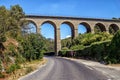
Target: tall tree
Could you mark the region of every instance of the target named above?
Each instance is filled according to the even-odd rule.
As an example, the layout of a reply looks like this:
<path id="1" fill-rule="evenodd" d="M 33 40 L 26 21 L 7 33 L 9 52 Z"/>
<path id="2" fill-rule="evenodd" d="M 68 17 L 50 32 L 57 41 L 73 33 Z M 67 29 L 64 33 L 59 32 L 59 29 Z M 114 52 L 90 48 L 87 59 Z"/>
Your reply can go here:
<path id="1" fill-rule="evenodd" d="M 26 22 L 20 18 L 23 18 L 25 15 L 22 9 L 19 5 L 14 5 L 16 6 L 11 6 L 10 10 L 8 10 L 3 6 L 0 7 L 0 40 L 1 38 L 0 42 L 3 38 L 4 37 L 6 36 L 4 35 L 14 36 L 15 38 L 18 34 L 18 32 L 19 34 L 21 30 L 21 26 Z"/>
<path id="2" fill-rule="evenodd" d="M 9 24 L 8 20 L 9 22 L 8 16 L 9 18 L 9 11 L 3 6 L 1 6 L 0 9 L 0 43 L 5 41 L 5 34 L 7 30 L 7 28 Z"/>
<path id="3" fill-rule="evenodd" d="M 13 33 L 16 38 L 16 35 L 20 33 L 21 31 L 21 26 L 23 26 L 25 22 L 26 21 L 20 18 L 24 18 L 25 16 L 25 15 L 22 9 L 19 5 L 14 5 L 16 6 L 11 6 L 10 11 L 10 20 L 11 24 L 10 29 L 11 29 L 11 33 Z"/>

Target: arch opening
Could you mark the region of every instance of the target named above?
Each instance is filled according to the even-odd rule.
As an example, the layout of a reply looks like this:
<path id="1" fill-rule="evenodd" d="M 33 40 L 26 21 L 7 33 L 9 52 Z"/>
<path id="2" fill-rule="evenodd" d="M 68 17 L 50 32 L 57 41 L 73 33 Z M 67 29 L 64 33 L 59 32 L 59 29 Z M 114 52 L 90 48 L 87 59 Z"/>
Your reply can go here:
<path id="1" fill-rule="evenodd" d="M 79 24 L 78 27 L 78 34 L 82 34 L 91 32 L 91 29 L 89 24 L 85 22 L 83 22 Z"/>
<path id="2" fill-rule="evenodd" d="M 94 29 L 95 33 L 104 32 L 106 31 L 106 29 L 104 25 L 100 23 L 96 23 L 98 24 L 95 24 Z"/>
<path id="3" fill-rule="evenodd" d="M 41 31 L 41 35 L 47 39 L 46 46 L 47 44 L 47 52 L 52 53 L 50 52 L 55 52 L 55 46 L 56 48 L 55 43 L 55 25 L 51 22 L 47 21 L 43 23 L 42 24 L 40 27 Z"/>
<path id="4" fill-rule="evenodd" d="M 70 43 L 71 41 L 74 37 L 74 27 L 72 23 L 68 22 L 63 22 L 60 27 L 60 31 L 61 35 L 60 33 L 61 37 L 61 40 L 62 38 L 61 43 L 61 48 L 63 49 L 70 48 Z M 67 41 L 67 42 L 66 43 L 66 41 Z"/>
<path id="5" fill-rule="evenodd" d="M 74 36 L 74 27 L 72 23 L 68 22 L 64 22 L 60 25 L 60 29 L 61 39 L 70 38 L 72 38 L 73 40 Z"/>
<path id="6" fill-rule="evenodd" d="M 33 33 L 37 34 L 36 33 L 37 31 L 36 27 L 37 28 L 36 24 L 32 21 L 28 21 L 28 23 L 24 26 L 22 28 L 22 33 L 23 35 Z"/>
<path id="7" fill-rule="evenodd" d="M 109 33 L 111 34 L 115 34 L 119 29 L 119 27 L 115 24 L 111 24 L 109 27 Z"/>

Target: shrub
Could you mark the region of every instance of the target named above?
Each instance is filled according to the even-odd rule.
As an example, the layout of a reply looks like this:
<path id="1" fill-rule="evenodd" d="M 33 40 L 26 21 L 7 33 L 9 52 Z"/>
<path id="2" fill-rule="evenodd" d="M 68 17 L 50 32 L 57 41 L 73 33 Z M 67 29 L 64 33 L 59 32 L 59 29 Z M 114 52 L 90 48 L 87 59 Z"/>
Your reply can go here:
<path id="1" fill-rule="evenodd" d="M 90 59 L 100 61 L 105 61 L 106 59 L 107 56 L 108 58 L 109 47 L 110 41 L 100 41 L 102 42 L 98 42 L 91 44 L 91 45 L 86 47 L 81 50 L 77 50 L 76 53 L 76 57 L 81 57 L 86 59 Z"/>
<path id="2" fill-rule="evenodd" d="M 69 50 L 68 47 L 63 47 L 62 50 Z"/>
<path id="3" fill-rule="evenodd" d="M 68 41 L 68 43 L 66 38 L 63 43 L 65 43 L 63 44 L 69 43 L 70 46 L 69 47 L 67 46 L 63 46 L 69 48 L 61 51 L 60 50 L 60 54 L 63 56 L 70 56 L 71 54 L 70 49 L 73 50 L 74 50 L 75 57 L 81 57 L 91 59 L 98 61 L 105 61 L 107 63 L 120 63 L 120 29 L 114 36 L 104 32 L 100 32 L 96 34 L 86 33 L 88 34 L 82 34 L 80 35 L 71 42 Z"/>
<path id="4" fill-rule="evenodd" d="M 23 40 L 21 43 L 23 47 L 23 53 L 22 54 L 25 59 L 26 57 L 27 62 L 28 61 L 39 59 L 42 59 L 43 58 L 43 54 L 45 51 L 46 50 L 44 38 L 40 35 L 36 34 L 30 34 L 24 39 Z"/>
<path id="5" fill-rule="evenodd" d="M 64 57 L 66 57 L 67 51 L 68 50 L 62 50 L 60 51 L 59 51 L 58 55 Z"/>
<path id="6" fill-rule="evenodd" d="M 7 39 L 5 35 L 0 35 L 0 43 L 3 42 L 5 42 Z"/>
<path id="7" fill-rule="evenodd" d="M 81 50 L 85 48 L 85 46 L 81 45 L 75 45 L 69 48 L 72 50 Z"/>
<path id="8" fill-rule="evenodd" d="M 19 53 L 17 53 L 16 56 L 15 63 L 17 64 L 24 63 L 26 61 L 24 57 Z"/>
<path id="9" fill-rule="evenodd" d="M 20 65 L 16 64 L 12 64 L 11 67 L 10 65 L 6 71 L 7 73 L 11 73 L 18 69 L 20 69 Z"/>
<path id="10" fill-rule="evenodd" d="M 25 73 L 27 74 L 31 72 L 32 71 L 34 70 L 30 67 L 27 67 L 27 69 Z"/>
<path id="11" fill-rule="evenodd" d="M 86 47 L 85 47 L 82 49 L 74 51 L 75 53 L 75 57 L 78 58 L 78 57 L 85 58 L 85 59 L 89 58 L 91 52 L 91 48 L 88 46 Z"/>
<path id="12" fill-rule="evenodd" d="M 111 42 L 110 47 L 110 52 L 108 58 L 109 62 L 112 63 L 120 63 L 120 29 L 114 36 Z"/>
<path id="13" fill-rule="evenodd" d="M 109 51 L 108 50 L 110 42 L 111 41 L 103 41 L 101 42 L 97 42 L 91 45 L 91 55 L 90 56 L 95 59 L 95 60 L 100 61 L 104 60 L 106 56 L 107 58 L 108 54 Z"/>
<path id="14" fill-rule="evenodd" d="M 2 70 L 2 62 L 0 58 L 0 73 Z"/>
<path id="15" fill-rule="evenodd" d="M 5 78 L 5 75 L 4 74 L 0 72 L 0 78 Z"/>

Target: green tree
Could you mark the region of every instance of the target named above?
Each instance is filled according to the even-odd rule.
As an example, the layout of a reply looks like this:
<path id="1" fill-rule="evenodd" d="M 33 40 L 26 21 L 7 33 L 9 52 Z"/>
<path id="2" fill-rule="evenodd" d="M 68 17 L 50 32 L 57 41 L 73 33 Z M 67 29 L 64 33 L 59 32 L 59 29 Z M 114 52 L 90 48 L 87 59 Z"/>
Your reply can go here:
<path id="1" fill-rule="evenodd" d="M 9 11 L 3 6 L 1 6 L 0 9 L 0 43 L 3 42 L 7 41 L 6 40 L 5 34 L 7 30 L 7 28 L 9 24 L 8 20 L 9 21 L 8 19 L 9 15 Z"/>
<path id="2" fill-rule="evenodd" d="M 16 6 L 11 6 L 10 10 L 8 10 L 3 6 L 0 7 L 0 39 L 1 37 L 0 42 L 4 37 L 5 39 L 6 35 L 8 36 L 9 35 L 10 36 L 17 37 L 18 33 L 19 35 L 21 30 L 21 25 L 23 25 L 25 23 L 24 20 L 22 20 L 20 19 L 24 17 L 24 13 L 22 9 L 19 5 L 14 5 Z"/>
<path id="3" fill-rule="evenodd" d="M 44 39 L 41 35 L 37 34 L 34 34 L 32 33 L 26 36 L 25 37 L 22 41 L 21 43 L 23 47 L 23 55 L 26 59 L 27 60 L 29 61 L 38 59 L 42 59 L 43 58 L 43 54 L 46 50 L 46 48 L 45 41 L 46 43 L 45 37 Z"/>
<path id="4" fill-rule="evenodd" d="M 110 47 L 109 60 L 110 58 L 111 63 L 118 63 L 119 62 L 120 64 L 120 31 L 118 31 L 114 36 L 111 42 Z"/>
<path id="5" fill-rule="evenodd" d="M 20 18 L 24 18 L 25 16 L 25 15 L 22 9 L 19 5 L 14 5 L 16 6 L 11 6 L 9 13 L 10 11 L 10 20 L 9 18 L 10 22 L 10 27 L 9 25 L 10 33 L 11 35 L 9 36 L 17 37 L 17 35 L 21 34 L 21 30 L 22 26 L 26 24 L 26 21 Z"/>

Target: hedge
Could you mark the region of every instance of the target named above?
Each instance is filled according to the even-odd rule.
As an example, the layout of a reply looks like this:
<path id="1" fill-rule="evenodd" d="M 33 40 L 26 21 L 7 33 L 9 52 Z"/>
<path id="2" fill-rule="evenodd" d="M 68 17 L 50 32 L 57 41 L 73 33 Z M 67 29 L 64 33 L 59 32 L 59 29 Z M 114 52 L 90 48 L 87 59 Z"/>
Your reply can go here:
<path id="1" fill-rule="evenodd" d="M 71 51 L 69 50 L 62 50 L 59 52 L 59 56 L 66 57 L 74 57 L 79 58 L 80 57 L 86 59 L 90 59 L 98 61 L 104 61 L 108 62 L 107 59 L 109 51 L 109 47 L 110 41 L 101 41 L 103 42 L 98 42 L 91 44 L 91 45 L 84 48 L 80 50 Z"/>

